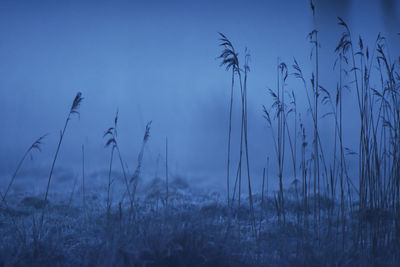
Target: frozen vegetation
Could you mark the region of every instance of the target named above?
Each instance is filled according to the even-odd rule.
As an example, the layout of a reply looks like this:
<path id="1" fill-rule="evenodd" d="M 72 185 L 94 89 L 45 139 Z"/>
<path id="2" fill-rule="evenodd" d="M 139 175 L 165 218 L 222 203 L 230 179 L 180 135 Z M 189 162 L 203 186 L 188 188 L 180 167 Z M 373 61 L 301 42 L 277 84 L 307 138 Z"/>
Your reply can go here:
<path id="1" fill-rule="evenodd" d="M 46 214 L 42 227 L 40 227 L 41 212 L 44 206 L 43 196 L 16 195 L 9 198 L 9 204 L 1 208 L 0 223 L 0 232 L 2 239 L 0 246 L 0 264 L 4 266 L 339 266 L 395 266 L 399 261 L 399 253 L 397 235 L 395 231 L 393 214 L 378 209 L 364 212 L 355 211 L 347 215 L 345 228 L 342 224 L 340 215 L 340 206 L 325 198 L 321 199 L 321 219 L 315 226 L 312 214 L 304 211 L 294 188 L 286 192 L 286 221 L 282 222 L 277 216 L 275 200 L 269 196 L 254 195 L 254 209 L 257 229 L 253 230 L 248 206 L 228 208 L 225 198 L 216 193 L 202 193 L 192 189 L 183 179 L 172 179 L 170 186 L 169 203 L 166 207 L 164 187 L 165 183 L 156 178 L 147 188 L 148 192 L 137 199 L 131 212 L 129 202 L 121 206 L 117 203 L 112 206 L 111 213 L 107 216 L 106 197 L 89 191 L 84 207 L 82 203 L 81 192 L 76 192 L 73 200 L 69 202 L 69 196 L 52 195 L 46 206 Z"/>
<path id="2" fill-rule="evenodd" d="M 400 91 L 399 58 L 389 56 L 385 38 L 379 34 L 372 46 L 365 45 L 362 37 L 355 37 L 346 22 L 337 18 L 342 35 L 335 50 L 336 61 L 322 64 L 319 59 L 320 47 L 317 27 L 308 34 L 311 52 L 311 73 L 304 73 L 300 63 L 294 59 L 291 63 L 279 62 L 276 67 L 277 82 L 268 92 L 273 104 L 259 109 L 270 131 L 271 146 L 268 164 L 264 172 L 261 189 L 254 190 L 255 184 L 250 170 L 251 160 L 247 142 L 257 142 L 248 138 L 247 80 L 250 69 L 250 56 L 247 49 L 241 58 L 227 36 L 219 33 L 220 57 L 221 65 L 229 71 L 230 113 L 227 124 L 226 192 L 221 194 L 194 187 L 189 181 L 172 175 L 168 170 L 168 140 L 165 149 L 165 174 L 142 183 L 142 161 L 146 143 L 150 140 L 151 121 L 147 124 L 134 171 L 130 173 L 121 155 L 118 140 L 118 112 L 110 128 L 104 132 L 105 151 L 110 154 L 109 172 L 104 177 L 104 186 L 95 189 L 85 178 L 84 147 L 82 147 L 82 178 L 71 194 L 52 193 L 53 176 L 64 135 L 69 132 L 68 124 L 79 112 L 80 105 L 84 103 L 81 92 L 74 98 L 57 145 L 43 194 L 36 195 L 31 192 L 17 193 L 12 188 L 25 159 L 33 150 L 40 149 L 44 137 L 40 137 L 26 151 L 6 187 L 1 189 L 0 230 L 0 266 L 400 266 Z M 353 125 L 345 125 L 343 118 L 347 114 L 343 107 L 344 96 L 358 108 L 358 123 Z M 318 74 L 322 67 L 334 65 L 333 76 L 337 77 L 337 86 L 326 89 Z M 352 127 L 359 137 L 355 152 L 345 146 L 350 142 L 343 133 L 344 127 Z M 333 125 L 331 136 L 320 136 L 320 123 L 323 119 Z M 297 106 L 297 95 L 305 97 L 307 107 L 303 109 Z M 232 114 L 233 102 L 241 108 L 240 118 L 234 118 Z M 278 185 L 276 190 L 268 189 L 268 182 L 272 178 Z M 268 170 L 270 164 L 276 166 L 276 175 L 269 177 Z M 354 159 L 356 171 L 349 172 L 350 157 Z M 288 86 L 294 79 L 301 86 L 295 90 Z M 238 155 L 232 155 L 231 146 L 240 147 Z M 232 138 L 232 131 L 239 131 L 240 140 Z M 234 120 L 241 122 L 240 127 L 231 127 Z M 311 11 L 315 13 L 315 6 L 311 1 Z"/>

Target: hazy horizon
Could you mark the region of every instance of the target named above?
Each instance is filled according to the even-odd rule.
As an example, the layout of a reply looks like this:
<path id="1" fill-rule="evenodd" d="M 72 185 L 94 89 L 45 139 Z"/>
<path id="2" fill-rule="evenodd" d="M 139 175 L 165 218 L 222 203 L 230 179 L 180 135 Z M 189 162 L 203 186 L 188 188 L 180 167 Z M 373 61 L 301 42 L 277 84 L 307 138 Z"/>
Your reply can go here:
<path id="1" fill-rule="evenodd" d="M 45 191 L 41 184 L 46 181 L 59 136 L 74 96 L 78 91 L 82 92 L 84 99 L 80 108 L 80 116 L 74 116 L 67 130 L 56 166 L 54 183 L 61 182 L 72 184 L 76 178 L 81 176 L 81 145 L 85 146 L 87 176 L 100 179 L 108 169 L 110 149 L 104 148 L 105 140 L 102 136 L 108 127 L 112 126 L 115 114 L 119 109 L 119 144 L 123 158 L 132 174 L 135 169 L 146 123 L 152 121 L 149 141 L 144 154 L 143 179 L 152 179 L 156 174 L 164 178 L 165 152 L 165 138 L 169 139 L 169 166 L 171 176 L 180 176 L 206 189 L 224 189 L 225 182 L 229 93 L 231 74 L 221 67 L 218 57 L 221 51 L 218 32 L 226 34 L 233 43 L 242 60 L 245 48 L 249 49 L 251 56 L 248 86 L 249 115 L 249 144 L 251 173 L 257 190 L 266 159 L 270 158 L 270 182 L 276 180 L 275 156 L 272 146 L 270 133 L 262 116 L 262 105 L 270 106 L 272 102 L 267 89 L 275 87 L 277 60 L 285 61 L 290 68 L 295 57 L 309 81 L 311 76 L 310 44 L 306 37 L 316 26 L 320 30 L 321 62 L 328 62 L 321 66 L 320 81 L 328 89 L 335 89 L 338 73 L 333 71 L 334 51 L 343 30 L 337 25 L 337 16 L 343 17 L 357 39 L 360 34 L 371 49 L 379 31 L 386 37 L 389 51 L 397 55 L 400 42 L 399 36 L 400 6 L 396 1 L 355 1 L 320 1 L 317 6 L 315 23 L 308 1 L 254 1 L 251 5 L 243 1 L 216 2 L 210 1 L 136 1 L 129 2 L 81 1 L 1 1 L 0 6 L 0 95 L 1 117 L 0 174 L 2 188 L 7 184 L 24 152 L 38 136 L 48 133 L 41 151 L 32 153 L 34 161 L 25 161 L 16 181 L 32 181 L 26 185 L 37 187 L 38 192 Z M 287 89 L 299 93 L 299 106 L 311 141 L 310 115 L 306 112 L 304 92 L 299 81 L 290 76 Z M 238 91 L 236 86 L 234 105 L 234 133 L 232 147 L 233 157 L 232 174 L 236 171 L 237 160 L 239 119 L 240 111 Z M 350 126 L 360 124 L 356 114 L 345 117 L 345 146 L 357 151 L 358 132 L 352 132 Z M 320 126 L 321 135 L 328 140 L 333 128 L 331 119 L 322 119 Z M 351 115 L 355 110 L 353 93 L 349 92 L 345 104 Z M 287 162 L 286 183 L 292 182 L 291 165 Z M 120 167 L 115 163 L 114 169 L 117 173 Z"/>

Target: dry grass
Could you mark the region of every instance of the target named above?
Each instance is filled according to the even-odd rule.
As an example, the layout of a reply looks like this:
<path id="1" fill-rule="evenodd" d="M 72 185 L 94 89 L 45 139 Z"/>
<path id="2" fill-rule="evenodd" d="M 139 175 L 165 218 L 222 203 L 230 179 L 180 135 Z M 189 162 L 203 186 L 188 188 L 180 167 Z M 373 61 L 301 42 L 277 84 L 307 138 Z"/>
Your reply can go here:
<path id="1" fill-rule="evenodd" d="M 278 191 L 269 193 L 269 156 L 263 175 L 261 194 L 253 194 L 250 173 L 251 162 L 248 142 L 258 140 L 248 140 L 248 111 L 247 92 L 250 56 L 246 48 L 242 62 L 232 43 L 225 35 L 220 33 L 221 65 L 231 71 L 226 176 L 226 202 L 216 194 L 202 194 L 181 179 L 170 180 L 168 169 L 168 140 L 165 149 L 165 180 L 155 179 L 146 187 L 138 188 L 142 170 L 143 153 L 150 136 L 151 121 L 146 126 L 134 173 L 130 175 L 122 158 L 117 139 L 118 111 L 112 126 L 105 132 L 106 146 L 111 149 L 107 184 L 103 194 L 93 194 L 82 180 L 82 206 L 71 193 L 70 205 L 61 200 L 47 198 L 56 161 L 69 120 L 77 113 L 82 99 L 80 92 L 75 97 L 60 137 L 49 175 L 44 199 L 34 195 L 21 199 L 8 193 L 27 155 L 34 149 L 39 149 L 44 137 L 39 138 L 25 153 L 2 196 L 2 207 L 0 211 L 0 265 L 10 266 L 267 266 L 400 266 L 400 89 L 399 60 L 389 57 L 385 39 L 379 34 L 371 51 L 360 36 L 355 43 L 350 28 L 341 17 L 337 21 L 343 32 L 335 51 L 337 59 L 334 65 L 338 81 L 335 90 L 324 87 L 320 78 L 319 45 L 317 24 L 309 35 L 312 50 L 311 73 L 306 76 L 296 59 L 291 66 L 278 60 L 276 88 L 268 90 L 272 101 L 271 107 L 263 106 L 263 113 L 270 130 L 277 170 Z M 352 92 L 358 108 L 360 125 L 356 153 L 346 147 L 349 143 L 344 134 L 346 110 L 343 103 L 345 90 Z M 235 182 L 231 183 L 232 156 L 231 151 L 232 122 L 236 119 L 241 123 Z M 113 205 L 111 193 L 115 180 L 112 176 L 114 155 L 118 157 L 122 174 L 123 189 L 118 194 L 118 205 Z M 308 110 L 304 111 L 297 106 L 298 88 L 287 91 L 293 78 L 301 82 Z M 335 126 L 328 142 L 321 142 L 320 124 L 323 119 Z M 232 118 L 235 89 L 239 92 L 241 114 L 240 118 Z M 242 204 L 242 180 L 243 170 L 247 176 L 248 206 Z M 358 172 L 350 175 L 348 170 L 349 156 L 358 159 Z M 293 167 L 293 178 L 290 188 L 284 188 L 285 180 Z M 311 0 L 311 10 L 314 15 L 319 9 Z M 82 173 L 84 181 L 84 150 L 82 146 Z M 130 200 L 124 203 L 126 194 Z"/>

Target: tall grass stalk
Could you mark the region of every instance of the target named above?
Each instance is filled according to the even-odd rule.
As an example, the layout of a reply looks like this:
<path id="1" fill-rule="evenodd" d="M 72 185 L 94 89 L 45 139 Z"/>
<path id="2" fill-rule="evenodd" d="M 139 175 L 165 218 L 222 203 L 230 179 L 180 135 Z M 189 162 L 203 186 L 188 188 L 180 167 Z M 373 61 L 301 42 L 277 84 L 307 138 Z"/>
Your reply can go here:
<path id="1" fill-rule="evenodd" d="M 117 140 L 117 132 L 118 114 L 118 110 L 117 112 L 114 121 L 114 127 L 111 127 L 105 132 L 103 137 L 109 137 L 105 145 L 105 147 L 112 146 L 110 165 L 109 177 L 108 188 L 107 190 L 109 191 L 111 186 L 112 181 L 111 178 L 111 169 L 114 150 L 118 153 L 118 156 L 123 174 L 123 179 L 126 187 L 126 191 L 128 195 L 130 202 L 130 209 L 132 212 L 133 208 L 133 197 L 130 188 L 125 168 L 120 151 Z M 109 202 L 109 197 L 108 200 Z M 106 203 L 109 204 L 111 203 Z"/>
<path id="2" fill-rule="evenodd" d="M 165 155 L 165 169 L 166 185 L 166 200 L 165 198 L 166 204 L 167 209 L 168 207 L 169 193 L 169 189 L 168 172 L 168 139 L 166 136 L 166 140 Z"/>
<path id="3" fill-rule="evenodd" d="M 247 170 L 248 186 L 248 190 L 250 209 L 250 213 L 253 226 L 254 235 L 256 236 L 256 227 L 255 222 L 254 207 L 253 200 L 251 183 L 249 158 L 248 145 L 248 126 L 247 122 L 248 118 L 247 113 L 247 76 L 250 69 L 249 65 L 250 55 L 246 49 L 245 61 L 244 70 L 244 81 L 243 85 L 244 103 L 244 130 L 245 144 L 246 162 Z"/>
<path id="4" fill-rule="evenodd" d="M 141 148 L 140 152 L 138 156 L 137 162 L 137 166 L 133 175 L 131 179 L 130 178 L 130 183 L 133 184 L 133 198 L 135 197 L 137 186 L 141 174 L 142 164 L 145 146 L 149 139 L 150 135 L 150 129 L 152 121 L 149 121 L 146 126 Z"/>
<path id="5" fill-rule="evenodd" d="M 314 226 L 316 226 L 317 202 L 318 204 L 318 223 L 320 220 L 320 183 L 319 160 L 319 156 L 318 141 L 319 143 L 318 134 L 318 109 L 319 87 L 319 76 L 318 59 L 319 55 L 318 50 L 319 46 L 318 39 L 318 30 L 315 28 L 309 35 L 309 39 L 313 46 L 315 58 L 315 76 L 312 72 L 312 77 L 311 81 L 312 85 L 314 100 L 314 110 L 313 108 L 314 116 L 314 135 L 313 144 L 314 152 L 313 156 L 314 166 L 314 206 Z M 310 2 L 314 20 L 315 25 L 315 3 L 311 0 Z"/>
<path id="6" fill-rule="evenodd" d="M 17 175 L 22 165 L 26 158 L 32 151 L 36 149 L 36 150 L 41 151 L 41 146 L 43 143 L 43 139 L 48 135 L 46 134 L 40 137 L 32 143 L 32 145 L 28 148 L 19 162 L 16 169 L 13 174 L 7 187 L 6 190 L 2 196 L 1 195 L 3 204 L 6 200 L 6 198 L 11 187 L 14 182 Z"/>
<path id="7" fill-rule="evenodd" d="M 117 132 L 118 110 L 115 118 L 114 121 L 114 127 L 109 128 L 104 135 L 104 138 L 107 134 L 108 135 L 112 136 L 108 140 L 105 146 L 107 146 L 106 147 L 111 145 L 111 152 L 109 168 L 108 177 L 107 190 L 106 209 L 107 217 L 107 221 L 109 220 L 111 208 L 111 200 L 110 195 L 112 180 L 111 176 L 112 170 L 112 166 L 114 154 L 114 151 L 116 147 L 116 140 L 115 138 L 117 134 L 117 133 Z"/>
<path id="8" fill-rule="evenodd" d="M 285 91 L 285 87 L 286 81 L 288 77 L 288 72 L 286 64 L 278 61 L 277 68 L 277 88 L 275 93 L 272 89 L 269 89 L 269 93 L 273 100 L 273 104 L 269 110 L 263 105 L 264 116 L 271 131 L 276 156 L 278 165 L 278 169 L 279 189 L 278 196 L 275 200 L 275 204 L 279 220 L 280 220 L 282 216 L 285 223 L 284 195 L 283 182 L 283 177 L 285 157 L 286 131 L 286 124 Z M 273 108 L 275 113 L 273 118 L 277 120 L 277 133 L 275 133 L 270 113 Z"/>
<path id="9" fill-rule="evenodd" d="M 224 47 L 224 49 L 218 58 L 222 59 L 221 66 L 225 66 L 227 71 L 230 69 L 232 70 L 231 87 L 230 98 L 229 113 L 228 136 L 227 169 L 227 182 L 226 180 L 227 188 L 227 202 L 230 207 L 230 160 L 231 138 L 232 118 L 232 114 L 234 87 L 235 74 L 238 70 L 238 58 L 234 48 L 232 44 L 227 37 L 223 34 L 219 32 L 221 44 L 219 45 Z"/>
<path id="10" fill-rule="evenodd" d="M 45 211 L 51 180 L 53 173 L 55 165 L 61 146 L 64 137 L 68 124 L 71 119 L 71 116 L 75 114 L 79 116 L 79 112 L 78 110 L 83 99 L 82 96 L 81 92 L 78 92 L 75 97 L 72 104 L 66 120 L 64 126 L 64 127 L 60 134 L 59 140 L 55 154 L 52 163 L 49 175 L 44 198 L 44 205 L 41 217 L 40 224 L 40 229 L 42 228 Z"/>
<path id="11" fill-rule="evenodd" d="M 221 41 L 220 45 L 225 47 L 219 57 L 222 61 L 220 66 L 225 66 L 227 70 L 232 69 L 232 82 L 231 91 L 230 114 L 228 133 L 228 151 L 227 174 L 227 184 L 228 204 L 229 206 L 229 181 L 230 147 L 232 113 L 234 78 L 235 72 L 238 76 L 240 88 L 241 102 L 241 131 L 239 155 L 239 160 L 233 195 L 232 196 L 232 202 L 233 204 L 237 181 L 239 183 L 238 202 L 240 208 L 242 176 L 242 169 L 243 147 L 245 151 L 248 185 L 250 212 L 252 224 L 252 229 L 256 232 L 251 183 L 248 147 L 248 139 L 247 134 L 248 130 L 247 119 L 247 76 L 250 69 L 248 64 L 249 62 L 250 56 L 246 48 L 245 57 L 245 62 L 243 70 L 239 67 L 238 55 L 235 50 L 232 44 L 226 36 L 220 33 Z M 242 81 L 242 71 L 245 74 Z"/>
<path id="12" fill-rule="evenodd" d="M 85 159 L 84 146 L 82 143 L 82 200 L 84 210 L 86 206 L 86 202 L 85 181 Z"/>

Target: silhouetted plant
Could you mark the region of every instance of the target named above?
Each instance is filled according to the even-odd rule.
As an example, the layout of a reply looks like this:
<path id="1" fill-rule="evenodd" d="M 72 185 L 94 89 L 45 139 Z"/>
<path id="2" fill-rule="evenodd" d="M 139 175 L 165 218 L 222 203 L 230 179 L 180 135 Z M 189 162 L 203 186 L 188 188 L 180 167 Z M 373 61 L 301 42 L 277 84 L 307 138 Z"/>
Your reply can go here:
<path id="1" fill-rule="evenodd" d="M 144 135 L 140 152 L 138 156 L 137 162 L 137 166 L 135 171 L 130 181 L 133 185 L 133 198 L 135 197 L 137 186 L 141 172 L 142 163 L 145 146 L 150 136 L 150 129 L 152 121 L 149 121 L 146 126 Z"/>
<path id="2" fill-rule="evenodd" d="M 109 220 L 111 208 L 111 199 L 110 194 L 112 182 L 111 176 L 114 151 L 116 149 L 117 143 L 116 139 L 117 133 L 118 112 L 117 110 L 114 120 L 114 127 L 110 127 L 104 134 L 103 137 L 110 136 L 105 145 L 105 147 L 107 147 L 111 146 L 111 152 L 109 170 L 108 174 L 107 193 L 106 207 L 107 213 L 107 220 Z"/>
<path id="3" fill-rule="evenodd" d="M 238 76 L 240 88 L 241 104 L 241 132 L 240 143 L 239 160 L 233 195 L 232 196 L 232 204 L 234 200 L 237 182 L 239 184 L 238 197 L 238 204 L 240 209 L 242 174 L 243 145 L 245 150 L 248 184 L 250 211 L 252 224 L 252 228 L 254 231 L 254 235 L 256 230 L 252 195 L 249 160 L 247 131 L 247 75 L 250 70 L 249 65 L 250 55 L 248 52 L 247 47 L 245 53 L 245 63 L 242 70 L 239 66 L 238 54 L 235 51 L 231 42 L 226 37 L 226 36 L 220 33 L 222 43 L 220 45 L 225 47 L 219 58 L 223 59 L 221 63 L 221 66 L 225 65 L 228 71 L 232 67 L 232 83 L 231 90 L 230 113 L 228 133 L 228 150 L 227 173 L 227 184 L 228 204 L 229 206 L 229 178 L 230 156 L 231 125 L 232 117 L 233 90 L 234 84 L 234 78 L 235 72 Z M 244 78 L 242 81 L 242 71 L 244 74 Z"/>
<path id="4" fill-rule="evenodd" d="M 277 120 L 277 133 L 274 131 L 270 113 L 267 108 L 263 105 L 264 116 L 271 131 L 272 136 L 274 144 L 274 148 L 276 155 L 278 166 L 279 192 L 275 204 L 277 211 L 278 216 L 279 220 L 283 215 L 283 221 L 285 222 L 284 196 L 283 183 L 283 177 L 285 157 L 286 131 L 287 126 L 286 119 L 287 114 L 285 100 L 285 89 L 286 81 L 288 77 L 288 72 L 286 64 L 282 62 L 278 62 L 277 71 L 277 88 L 275 92 L 271 89 L 269 89 L 269 95 L 272 97 L 273 101 L 271 108 L 275 110 L 273 118 Z"/>
<path id="5" fill-rule="evenodd" d="M 228 207 L 230 204 L 230 158 L 231 140 L 231 136 L 232 114 L 233 100 L 235 73 L 239 71 L 238 55 L 235 50 L 232 44 L 227 37 L 223 34 L 219 32 L 221 44 L 219 45 L 224 47 L 224 49 L 218 58 L 222 59 L 221 66 L 225 66 L 227 71 L 232 68 L 231 94 L 230 95 L 229 115 L 228 138 L 228 143 L 227 164 L 227 199 Z"/>
<path id="6" fill-rule="evenodd" d="M 82 101 L 83 100 L 81 92 L 78 92 L 75 97 L 72 104 L 66 120 L 64 126 L 63 130 L 60 133 L 59 141 L 57 147 L 54 158 L 53 159 L 50 171 L 48 180 L 45 194 L 44 199 L 44 203 L 47 203 L 48 194 L 50 187 L 51 180 L 58 155 L 68 124 L 71 118 L 71 116 L 75 114 L 79 116 L 79 108 Z M 45 212 L 45 208 L 44 206 L 42 213 L 40 224 L 40 229 L 43 224 L 43 220 Z"/>
<path id="7" fill-rule="evenodd" d="M 110 190 L 112 182 L 111 177 L 112 162 L 113 160 L 114 150 L 116 150 L 118 154 L 118 157 L 120 161 L 121 168 L 123 173 L 123 177 L 126 188 L 130 202 L 130 207 L 132 212 L 133 206 L 133 197 L 130 188 L 129 183 L 120 151 L 117 140 L 117 134 L 118 114 L 118 110 L 114 119 L 114 127 L 111 127 L 105 132 L 103 137 L 109 137 L 105 145 L 105 147 L 111 146 L 111 154 L 109 172 L 108 182 L 107 189 L 107 206 L 108 216 L 110 215 L 111 203 L 110 194 Z"/>
<path id="8" fill-rule="evenodd" d="M 9 191 L 20 169 L 25 159 L 30 153 L 32 151 L 36 149 L 36 150 L 41 151 L 41 146 L 43 143 L 43 139 L 48 135 L 46 134 L 40 137 L 28 148 L 19 162 L 16 169 L 13 174 L 7 187 L 5 192 L 2 196 L 2 203 L 6 201 L 6 198 Z"/>
<path id="9" fill-rule="evenodd" d="M 167 209 L 168 207 L 169 192 L 169 188 L 168 173 L 168 138 L 166 138 L 165 157 L 165 167 L 166 183 L 166 200 L 165 198 L 166 204 Z"/>

